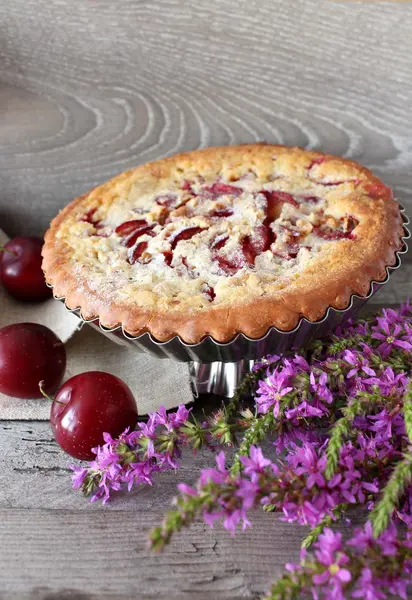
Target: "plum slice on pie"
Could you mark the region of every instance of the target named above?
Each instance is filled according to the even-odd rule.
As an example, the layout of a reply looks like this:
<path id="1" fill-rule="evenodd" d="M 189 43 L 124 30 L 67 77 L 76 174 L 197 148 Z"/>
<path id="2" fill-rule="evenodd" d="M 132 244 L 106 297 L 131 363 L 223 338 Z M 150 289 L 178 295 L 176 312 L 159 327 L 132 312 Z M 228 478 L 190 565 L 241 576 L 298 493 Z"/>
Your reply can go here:
<path id="1" fill-rule="evenodd" d="M 147 164 L 121 175 L 75 200 L 54 219 L 46 236 L 43 266 L 47 280 L 53 287 L 56 295 L 65 296 L 69 306 L 79 307 L 85 317 L 97 317 L 106 328 L 121 324 L 132 336 L 149 332 L 162 342 L 178 334 L 185 342 L 196 343 L 208 334 L 220 341 L 227 341 L 240 332 L 255 338 L 263 336 L 271 325 L 285 331 L 294 328 L 302 316 L 312 321 L 321 319 L 328 307 L 346 308 L 352 294 L 367 295 L 372 280 L 384 280 L 387 266 L 394 264 L 397 252 L 402 246 L 402 222 L 398 206 L 387 187 L 367 170 L 356 163 L 329 155 L 280 146 L 256 144 L 195 151 Z"/>

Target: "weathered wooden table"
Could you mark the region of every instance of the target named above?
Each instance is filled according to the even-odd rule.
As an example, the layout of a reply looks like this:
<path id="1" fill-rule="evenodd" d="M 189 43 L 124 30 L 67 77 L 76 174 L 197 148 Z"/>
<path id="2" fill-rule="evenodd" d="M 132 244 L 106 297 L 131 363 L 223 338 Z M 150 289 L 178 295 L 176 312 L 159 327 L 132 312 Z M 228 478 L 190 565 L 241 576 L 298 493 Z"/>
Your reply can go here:
<path id="1" fill-rule="evenodd" d="M 0 82 L 1 226 L 8 234 L 41 233 L 57 210 L 75 196 L 119 171 L 145 161 L 199 146 L 263 140 L 320 149 L 358 159 L 384 178 L 404 204 L 412 210 L 412 97 L 411 52 L 412 3 L 310 0 L 208 0 L 36 0 L 4 0 L 0 4 Z M 266 590 L 286 561 L 297 557 L 303 529 L 284 524 L 275 516 L 256 512 L 252 529 L 233 538 L 219 528 L 211 530 L 199 523 L 181 534 L 160 557 L 146 550 L 146 531 L 158 521 L 174 493 L 178 480 L 195 481 L 200 467 L 211 464 L 213 457 L 205 452 L 195 457 L 187 456 L 179 473 L 164 474 L 153 488 L 145 487 L 106 506 L 91 505 L 70 489 L 67 459 L 54 444 L 47 422 L 0 422 L 0 599 L 184 598 L 213 599 L 245 597 L 254 598 Z M 409 257 L 377 299 L 384 304 L 394 304 L 409 297 L 412 264 Z"/>

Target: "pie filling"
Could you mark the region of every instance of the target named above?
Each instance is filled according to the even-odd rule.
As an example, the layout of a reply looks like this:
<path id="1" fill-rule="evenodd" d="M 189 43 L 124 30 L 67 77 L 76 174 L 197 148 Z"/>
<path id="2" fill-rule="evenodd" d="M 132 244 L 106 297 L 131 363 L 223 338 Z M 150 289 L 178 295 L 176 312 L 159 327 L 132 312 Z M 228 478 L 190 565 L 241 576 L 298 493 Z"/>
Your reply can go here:
<path id="1" fill-rule="evenodd" d="M 175 304 L 185 297 L 199 296 L 207 303 L 218 303 L 225 300 L 225 286 L 249 281 L 249 288 L 257 278 L 261 287 L 282 277 L 299 273 L 325 246 L 344 240 L 355 240 L 358 221 L 353 215 L 332 215 L 328 209 L 327 194 L 346 181 L 314 182 L 312 191 L 310 174 L 301 193 L 291 193 L 276 189 L 277 180 L 262 185 L 252 172 L 234 182 L 215 181 L 207 183 L 200 175 L 192 180 L 184 180 L 171 189 L 155 193 L 137 194 L 135 200 L 125 198 L 90 210 L 77 220 L 84 227 L 75 233 L 77 238 L 88 238 L 91 253 L 97 258 L 89 283 L 90 287 L 98 288 L 102 283 L 119 297 L 140 291 L 147 290 L 156 295 L 171 298 Z M 321 162 L 319 158 L 309 168 Z M 89 249 L 83 246 L 82 253 Z"/>

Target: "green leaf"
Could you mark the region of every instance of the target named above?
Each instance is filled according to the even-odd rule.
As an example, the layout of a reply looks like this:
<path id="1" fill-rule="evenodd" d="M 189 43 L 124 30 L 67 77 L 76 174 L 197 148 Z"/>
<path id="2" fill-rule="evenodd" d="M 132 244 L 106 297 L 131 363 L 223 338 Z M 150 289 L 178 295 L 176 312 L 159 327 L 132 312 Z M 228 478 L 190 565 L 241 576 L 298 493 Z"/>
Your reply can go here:
<path id="1" fill-rule="evenodd" d="M 314 527 L 302 542 L 302 548 L 307 549 L 314 543 L 315 543 L 326 527 L 330 527 L 346 510 L 349 506 L 346 504 L 338 504 L 333 510 L 333 516 L 328 515 L 320 522 L 318 526 Z"/>
<path id="2" fill-rule="evenodd" d="M 260 417 L 256 417 L 250 426 L 245 432 L 244 437 L 235 456 L 231 469 L 231 475 L 237 475 L 242 470 L 242 464 L 240 460 L 240 456 L 246 456 L 249 454 L 251 446 L 262 441 L 273 428 L 275 424 L 275 418 L 272 410 Z"/>
<path id="3" fill-rule="evenodd" d="M 369 394 L 365 392 L 361 392 L 358 396 L 354 398 L 348 406 L 342 408 L 343 416 L 337 420 L 332 429 L 329 440 L 326 452 L 327 458 L 327 464 L 325 474 L 327 479 L 330 479 L 335 473 L 337 469 L 339 461 L 341 449 L 346 439 L 350 438 L 353 432 L 352 423 L 354 419 L 358 416 L 365 414 L 371 403 L 375 403 L 383 398 L 378 394 Z"/>
<path id="4" fill-rule="evenodd" d="M 400 502 L 406 489 L 412 481 L 412 454 L 404 455 L 403 460 L 398 463 L 394 469 L 391 476 L 383 490 L 381 498 L 372 511 L 369 519 L 372 523 L 375 537 L 377 537 L 386 529 L 393 514 Z"/>
<path id="5" fill-rule="evenodd" d="M 412 445 L 412 381 L 410 381 L 407 388 L 403 401 L 403 410 L 405 425 L 406 432 L 408 436 L 410 442 Z"/>
<path id="6" fill-rule="evenodd" d="M 268 365 L 266 365 L 261 368 L 251 372 L 247 374 L 239 385 L 234 395 L 226 406 L 225 408 L 226 416 L 228 419 L 233 417 L 238 410 L 240 402 L 244 396 L 251 393 L 254 387 L 264 374 L 266 372 Z"/>

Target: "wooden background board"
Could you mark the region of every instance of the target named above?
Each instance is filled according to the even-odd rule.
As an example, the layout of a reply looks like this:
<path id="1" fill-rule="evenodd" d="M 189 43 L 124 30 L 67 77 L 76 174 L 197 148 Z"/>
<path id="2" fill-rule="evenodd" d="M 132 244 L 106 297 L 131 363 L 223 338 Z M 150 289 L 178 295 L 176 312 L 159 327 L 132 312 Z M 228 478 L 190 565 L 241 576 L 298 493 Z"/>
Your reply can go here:
<path id="1" fill-rule="evenodd" d="M 0 222 L 6 233 L 42 233 L 58 210 L 77 195 L 125 168 L 179 151 L 205 146 L 262 140 L 320 149 L 357 159 L 383 177 L 412 214 L 412 3 L 376 2 L 330 2 L 326 0 L 104 0 L 3 0 L 0 5 Z M 252 531 L 233 538 L 219 528 L 210 531 L 199 523 L 181 535 L 161 557 L 152 556 L 145 548 L 145 531 L 156 522 L 173 495 L 177 480 L 194 481 L 200 467 L 213 461 L 207 452 L 185 459 L 181 472 L 163 475 L 153 489 L 145 488 L 120 498 L 106 508 L 89 504 L 70 489 L 66 457 L 57 450 L 46 423 L 2 422 L 0 426 L 0 599 L 130 598 L 137 597 L 217 599 L 241 597 L 254 598 L 266 590 L 286 561 L 296 558 L 303 529 L 281 523 L 276 517 L 256 512 Z M 409 257 L 381 293 L 380 302 L 396 303 L 410 296 L 412 264 Z"/>
<path id="2" fill-rule="evenodd" d="M 331 2 L 324 0 L 155 0 L 3 0 L 0 4 L 0 78 L 1 222 L 10 234 L 43 231 L 57 210 L 77 195 L 122 170 L 148 160 L 201 146 L 263 140 L 321 149 L 360 160 L 385 178 L 402 200 L 411 205 L 412 99 L 411 52 L 412 4 Z"/>

